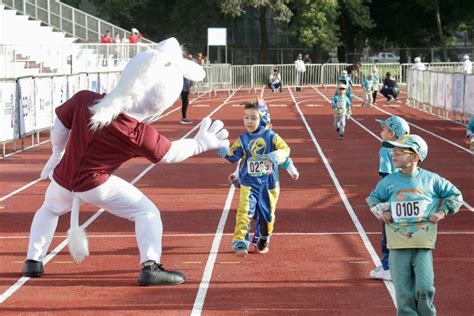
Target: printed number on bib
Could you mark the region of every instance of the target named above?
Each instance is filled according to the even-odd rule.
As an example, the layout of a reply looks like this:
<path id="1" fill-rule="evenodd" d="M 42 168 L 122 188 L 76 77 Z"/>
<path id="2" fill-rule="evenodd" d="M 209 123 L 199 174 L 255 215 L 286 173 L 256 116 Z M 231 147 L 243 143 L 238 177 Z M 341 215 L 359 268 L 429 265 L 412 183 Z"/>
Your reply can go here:
<path id="1" fill-rule="evenodd" d="M 249 175 L 252 176 L 256 177 L 264 175 L 270 174 L 273 172 L 272 165 L 270 162 L 266 157 L 262 156 L 252 156 L 254 157 L 250 157 L 247 161 L 247 170 Z"/>
<path id="2" fill-rule="evenodd" d="M 426 209 L 426 205 L 425 201 L 404 201 L 400 202 L 391 202 L 391 209 L 392 217 L 395 222 L 402 220 L 412 220 L 421 219 L 424 215 Z"/>
<path id="3" fill-rule="evenodd" d="M 337 117 L 341 117 L 345 115 L 345 109 L 343 108 L 336 108 L 335 112 Z"/>

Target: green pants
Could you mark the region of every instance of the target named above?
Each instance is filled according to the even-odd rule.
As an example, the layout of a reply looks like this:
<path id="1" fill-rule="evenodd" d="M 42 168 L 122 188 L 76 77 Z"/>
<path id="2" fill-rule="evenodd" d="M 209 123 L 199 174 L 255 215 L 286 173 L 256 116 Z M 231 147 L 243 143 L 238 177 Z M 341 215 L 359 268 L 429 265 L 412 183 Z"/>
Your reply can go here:
<path id="1" fill-rule="evenodd" d="M 390 249 L 390 255 L 389 259 L 393 285 L 394 285 L 397 304 L 397 315 L 436 315 L 436 310 L 433 303 L 435 291 L 434 284 L 433 262 L 431 249 Z"/>

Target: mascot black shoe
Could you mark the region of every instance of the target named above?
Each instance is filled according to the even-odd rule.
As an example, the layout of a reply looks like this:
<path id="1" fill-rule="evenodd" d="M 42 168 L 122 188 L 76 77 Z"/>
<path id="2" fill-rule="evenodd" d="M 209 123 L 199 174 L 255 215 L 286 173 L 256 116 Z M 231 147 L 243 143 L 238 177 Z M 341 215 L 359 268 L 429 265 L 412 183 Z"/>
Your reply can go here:
<path id="1" fill-rule="evenodd" d="M 23 266 L 22 271 L 23 276 L 28 277 L 41 277 L 44 273 L 43 263 L 39 261 L 31 260 L 26 260 Z"/>
<path id="2" fill-rule="evenodd" d="M 154 286 L 175 285 L 183 283 L 186 279 L 185 275 L 180 272 L 174 271 L 166 271 L 161 264 L 158 264 L 154 262 L 149 262 L 151 263 L 145 265 L 139 273 L 138 282 L 141 285 L 150 286 Z"/>

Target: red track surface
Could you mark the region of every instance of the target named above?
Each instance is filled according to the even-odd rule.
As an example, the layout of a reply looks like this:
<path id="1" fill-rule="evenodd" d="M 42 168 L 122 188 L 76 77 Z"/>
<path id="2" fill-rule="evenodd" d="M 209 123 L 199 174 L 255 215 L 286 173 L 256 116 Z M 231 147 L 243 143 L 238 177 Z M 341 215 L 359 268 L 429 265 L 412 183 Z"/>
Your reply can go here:
<path id="1" fill-rule="evenodd" d="M 41 205 L 47 182 L 41 181 L 10 197 L 4 197 L 36 179 L 51 150 L 49 142 L 0 160 L 0 294 L 7 298 L 0 306 L 0 312 L 11 313 L 51 312 L 60 314 L 135 313 L 191 314 L 195 301 L 203 302 L 203 314 L 238 314 L 365 315 L 369 314 L 388 315 L 396 313 L 394 304 L 384 283 L 370 279 L 367 273 L 374 267 L 374 263 L 355 226 L 303 122 L 299 109 L 319 144 L 373 248 L 378 254 L 381 224 L 370 214 L 364 200 L 378 181 L 378 140 L 352 121 L 348 121 L 345 140 L 340 141 L 332 125 L 332 113 L 321 93 L 331 99 L 334 88 L 317 90 L 308 87 L 298 94 L 292 91 L 298 106 L 293 101 L 289 91 L 273 95 L 266 90 L 264 96 L 269 105 L 274 129 L 291 145 L 291 155 L 302 176 L 295 182 L 283 171 L 281 178 L 281 195 L 277 207 L 276 224 L 270 252 L 265 255 L 251 254 L 245 259 L 235 257 L 230 248 L 238 194 L 234 194 L 214 263 L 208 290 L 196 301 L 211 250 L 229 191 L 226 178 L 234 167 L 211 152 L 175 165 L 159 164 L 135 184 L 156 203 L 161 212 L 164 225 L 163 262 L 168 269 L 178 269 L 187 275 L 188 281 L 182 285 L 173 287 L 140 287 L 135 284 L 138 271 L 138 252 L 133 234 L 133 224 L 106 213 L 101 214 L 88 228 L 91 254 L 82 265 L 73 264 L 65 248 L 45 266 L 46 274 L 43 278 L 29 280 L 9 294 L 4 293 L 21 278 L 20 272 L 27 248 L 29 227 L 35 211 Z M 437 248 L 434 252 L 436 297 L 435 302 L 440 315 L 472 315 L 474 310 L 473 237 L 474 214 L 463 207 L 460 213 L 441 222 Z M 473 155 L 445 141 L 451 141 L 467 149 L 464 127 L 403 105 L 386 107 L 380 95 L 378 108 L 405 117 L 409 122 L 447 139 L 442 140 L 412 126 L 412 132 L 423 136 L 429 145 L 429 155 L 422 167 L 445 176 L 462 190 L 466 202 L 474 206 L 474 187 L 472 181 Z M 255 96 L 247 91 L 238 91 L 235 95 L 219 94 L 215 97 L 202 97 L 196 100 L 190 108 L 189 115 L 196 123 L 203 117 L 218 109 L 211 117 L 223 120 L 233 140 L 242 132 L 242 107 L 234 106 Z M 179 125 L 180 111 L 176 108 L 154 125 L 171 140 L 180 138 L 194 127 Z M 352 117 L 375 134 L 379 135 L 380 127 L 373 119 L 389 117 L 376 108 L 360 108 L 356 99 Z M 150 164 L 145 160 L 136 158 L 120 168 L 116 174 L 131 181 Z M 62 216 L 51 250 L 62 242 L 69 225 L 69 215 Z M 98 211 L 94 206 L 83 206 L 80 213 L 82 223 Z"/>

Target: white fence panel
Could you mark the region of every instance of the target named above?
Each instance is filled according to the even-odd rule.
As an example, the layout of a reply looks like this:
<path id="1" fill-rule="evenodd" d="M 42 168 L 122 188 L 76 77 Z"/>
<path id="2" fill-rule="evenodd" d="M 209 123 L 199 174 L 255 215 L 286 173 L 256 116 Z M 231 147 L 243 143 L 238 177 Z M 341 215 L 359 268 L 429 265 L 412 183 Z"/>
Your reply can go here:
<path id="1" fill-rule="evenodd" d="M 453 103 L 454 111 L 458 113 L 463 113 L 464 109 L 464 82 L 465 76 L 462 74 L 454 74 L 454 85 L 453 89 L 454 93 L 453 98 Z"/>
<path id="2" fill-rule="evenodd" d="M 53 104 L 52 89 L 52 79 L 49 77 L 40 77 L 35 79 L 35 93 L 36 129 L 39 130 L 47 128 L 52 126 L 53 122 L 53 109 L 52 102 Z"/>
<path id="3" fill-rule="evenodd" d="M 17 103 L 17 89 L 15 81 L 0 81 L 0 142 L 8 141 L 18 139 L 19 135 L 18 130 L 18 118 L 16 105 Z"/>
<path id="4" fill-rule="evenodd" d="M 20 91 L 19 105 L 20 109 L 20 115 L 19 119 L 20 123 L 20 132 L 22 136 L 34 132 L 36 128 L 35 109 L 35 93 L 34 78 L 23 78 L 18 80 L 18 83 Z"/>
<path id="5" fill-rule="evenodd" d="M 467 115 L 474 115 L 474 76 L 472 75 L 470 76 L 466 76 L 465 85 L 464 107 L 464 114 Z"/>

